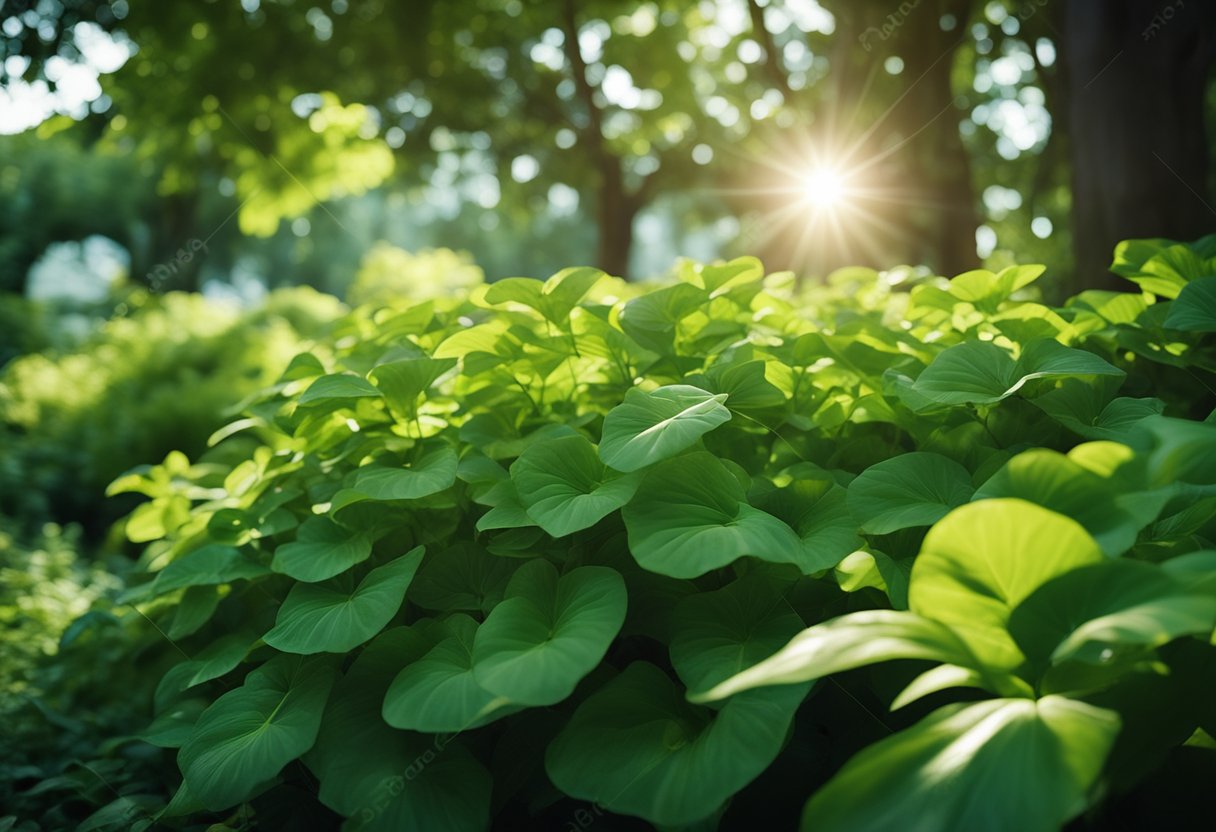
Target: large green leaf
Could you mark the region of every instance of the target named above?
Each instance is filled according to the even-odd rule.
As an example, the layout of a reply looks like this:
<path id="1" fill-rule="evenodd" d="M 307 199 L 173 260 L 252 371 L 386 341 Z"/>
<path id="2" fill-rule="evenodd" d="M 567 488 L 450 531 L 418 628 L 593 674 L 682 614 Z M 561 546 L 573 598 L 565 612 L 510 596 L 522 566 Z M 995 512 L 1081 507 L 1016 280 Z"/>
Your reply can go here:
<path id="1" fill-rule="evenodd" d="M 608 465 L 620 471 L 635 471 L 673 456 L 689 447 L 703 435 L 729 420 L 732 414 L 723 404 L 728 394 L 713 394 L 689 385 L 672 385 L 649 391 L 631 387 L 622 402 L 605 416 L 599 451 L 600 457 Z"/>
<path id="2" fill-rule="evenodd" d="M 1141 528 L 1151 520 L 1151 516 L 1137 516 L 1120 505 L 1118 499 L 1120 493 L 1115 483 L 1080 464 L 1069 456 L 1047 449 L 1032 449 L 1013 457 L 975 492 L 974 499 L 1018 498 L 1035 503 L 1076 520 L 1091 534 L 1108 555 L 1118 556 L 1132 547 Z"/>
<path id="3" fill-rule="evenodd" d="M 929 531 L 912 569 L 909 597 L 911 611 L 946 624 L 957 633 L 983 663 L 995 669 L 1011 669 L 1021 663 L 1023 656 L 1006 628 L 1011 611 L 1047 580 L 1079 567 L 1105 559 L 1098 545 L 1078 522 L 1024 500 L 1003 498 L 977 501 L 952 511 Z"/>
<path id="4" fill-rule="evenodd" d="M 1216 332 L 1216 277 L 1203 277 L 1185 285 L 1170 306 L 1170 310 L 1165 322 L 1165 326 L 1172 329 L 1195 332 Z"/>
<path id="5" fill-rule="evenodd" d="M 863 531 L 872 534 L 886 534 L 906 528 L 931 525 L 954 508 L 967 502 L 973 493 L 970 474 L 957 462 L 938 454 L 923 452 L 913 452 L 899 455 L 869 467 L 850 483 L 848 489 L 848 507 Z"/>
<path id="6" fill-rule="evenodd" d="M 1027 657 L 1041 666 L 1073 659 L 1100 664 L 1114 663 L 1122 647 L 1155 647 L 1186 634 L 1210 634 L 1216 625 L 1216 587 L 1192 588 L 1201 583 L 1204 575 L 1173 574 L 1153 564 L 1129 560 L 1114 560 L 1074 569 L 1047 582 L 1019 604 L 1010 617 L 1010 631 Z"/>
<path id="7" fill-rule="evenodd" d="M 382 711 L 385 722 L 396 728 L 428 732 L 460 732 L 483 725 L 505 715 L 508 701 L 483 688 L 477 683 L 473 670 L 473 649 L 477 623 L 466 615 L 459 614 L 449 619 L 455 633 L 440 641 L 423 656 L 403 668 L 393 680 L 384 698 Z"/>
<path id="8" fill-rule="evenodd" d="M 368 558 L 371 552 L 371 542 L 365 534 L 353 532 L 324 517 L 311 517 L 299 526 L 295 542 L 277 546 L 271 564 L 273 570 L 304 582 L 319 582 L 336 576 Z"/>
<path id="9" fill-rule="evenodd" d="M 691 595 L 680 602 L 674 610 L 669 648 L 673 667 L 688 689 L 695 691 L 706 690 L 773 654 L 803 627 L 804 622 L 764 574 L 751 573 L 716 591 Z"/>
<path id="10" fill-rule="evenodd" d="M 940 623 L 913 613 L 890 610 L 868 610 L 849 614 L 809 628 L 798 634 L 772 655 L 708 689 L 701 689 L 689 697 L 694 701 L 715 701 L 755 687 L 800 683 L 865 665 L 896 659 L 917 659 L 937 661 L 964 666 L 974 666 L 977 662 L 961 639 L 949 628 Z"/>
<path id="11" fill-rule="evenodd" d="M 458 542 L 445 549 L 433 549 L 420 569 L 411 587 L 411 601 L 426 609 L 446 612 L 461 611 L 487 614 L 501 599 L 514 568 L 512 561 L 489 554 L 481 545 L 471 542 Z"/>
<path id="12" fill-rule="evenodd" d="M 776 517 L 746 504 L 742 485 L 718 459 L 706 452 L 694 452 L 656 465 L 647 472 L 633 500 L 623 510 L 630 550 L 639 564 L 651 571 L 677 578 L 692 578 L 726 565 L 743 556 L 752 555 L 771 561 L 796 563 L 804 556 L 800 540 L 790 527 Z"/>
<path id="13" fill-rule="evenodd" d="M 1093 353 L 1066 347 L 1051 339 L 1035 339 L 1026 344 L 1016 363 L 1007 352 L 991 342 L 971 341 L 951 347 L 938 355 L 913 384 L 913 391 L 939 404 L 951 405 L 968 404 L 992 404 L 1013 395 L 1031 380 L 1042 378 L 1063 378 L 1077 376 L 1122 376 L 1122 372 Z"/>
<path id="14" fill-rule="evenodd" d="M 333 510 L 364 500 L 414 500 L 430 496 L 451 487 L 455 483 L 458 464 L 457 455 L 452 448 L 445 446 L 429 452 L 408 467 L 373 464 L 359 469 L 352 487 L 338 492 L 333 499 Z"/>
<path id="15" fill-rule="evenodd" d="M 728 798 L 760 774 L 779 752 L 795 710 L 806 694 L 807 686 L 752 692 L 734 698 L 717 712 L 688 704 L 666 674 L 647 662 L 635 662 L 581 704 L 546 753 L 546 769 L 553 784 L 570 796 L 597 804 L 617 813 L 639 816 L 657 825 L 684 825 L 713 814 Z"/>
<path id="16" fill-rule="evenodd" d="M 177 758 L 190 792 L 205 807 L 214 811 L 225 810 L 257 794 L 283 767 L 307 751 L 315 741 L 325 703 L 337 675 L 329 660 L 281 655 L 249 674 L 242 686 L 221 696 L 203 712 Z"/>
<path id="17" fill-rule="evenodd" d="M 417 547 L 406 555 L 370 571 L 354 590 L 341 578 L 318 584 L 296 583 L 278 611 L 275 626 L 262 638 L 266 643 L 283 652 L 305 654 L 324 652 L 344 653 L 367 641 L 386 626 L 401 606 L 407 589 L 422 559 L 423 547 Z"/>
<path id="18" fill-rule="evenodd" d="M 855 755 L 807 804 L 802 827 L 806 832 L 886 832 L 895 828 L 912 832 L 955 832 L 962 829 L 990 832 L 1053 832 L 1085 808 L 1090 788 L 1099 775 L 1120 726 L 1115 713 L 1063 697 L 1049 696 L 1042 699 L 1001 699 L 942 707 L 912 727 L 872 745 Z"/>
<path id="19" fill-rule="evenodd" d="M 442 735 L 434 737 L 391 729 L 380 719 L 380 706 L 390 682 L 401 666 L 423 654 L 430 644 L 410 628 L 392 628 L 379 636 L 365 648 L 333 690 L 315 745 L 304 759 L 320 782 L 318 797 L 328 807 L 350 819 L 344 827 L 349 832 L 393 832 L 397 830 L 423 829 L 438 832 L 478 832 L 489 826 L 491 782 L 486 771 L 460 743 Z"/>
<path id="20" fill-rule="evenodd" d="M 862 545 L 858 524 L 847 506 L 848 494 L 845 488 L 836 483 L 831 474 L 808 463 L 797 463 L 778 476 L 778 487 L 770 487 L 766 480 L 759 481 L 750 493 L 755 507 L 774 515 L 788 524 L 801 540 L 803 552 L 797 565 L 807 574 L 833 568 Z"/>
<path id="21" fill-rule="evenodd" d="M 598 665 L 624 622 L 626 607 L 625 584 L 618 573 L 606 567 L 593 566 L 579 567 L 560 577 L 550 562 L 538 558 L 521 566 L 512 577 L 504 598 L 478 628 L 473 647 L 473 677 L 482 688 L 513 703 L 535 706 L 552 705 L 568 697 L 580 680 Z"/>
<path id="22" fill-rule="evenodd" d="M 209 544 L 189 552 L 173 561 L 157 574 L 153 588 L 156 593 L 160 594 L 186 587 L 220 585 L 243 579 L 258 577 L 271 573 L 266 568 L 251 560 L 237 548 L 218 544 Z"/>
<path id="23" fill-rule="evenodd" d="M 517 494 L 530 518 L 553 537 L 561 537 L 592 526 L 609 514 L 625 505 L 636 491 L 640 478 L 639 474 L 621 474 L 606 467 L 589 441 L 580 435 L 573 435 L 537 443 L 528 448 L 511 467 L 511 475 Z"/>

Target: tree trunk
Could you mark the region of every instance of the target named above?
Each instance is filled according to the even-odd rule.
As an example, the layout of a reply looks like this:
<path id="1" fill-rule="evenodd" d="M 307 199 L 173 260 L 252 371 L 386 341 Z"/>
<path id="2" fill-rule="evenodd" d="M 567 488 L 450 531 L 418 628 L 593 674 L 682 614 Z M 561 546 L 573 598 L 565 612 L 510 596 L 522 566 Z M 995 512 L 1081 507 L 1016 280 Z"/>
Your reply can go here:
<path id="1" fill-rule="evenodd" d="M 628 277 L 630 256 L 633 237 L 633 224 L 638 208 L 638 201 L 625 188 L 621 160 L 606 153 L 600 163 L 602 180 L 598 192 L 597 224 L 598 228 L 596 266 L 612 276 Z"/>
<path id="2" fill-rule="evenodd" d="M 1094 287 L 1125 289 L 1130 285 L 1108 272 L 1113 250 L 1120 240 L 1138 237 L 1164 237 L 1186 241 L 1216 229 L 1216 217 L 1209 194 L 1209 149 L 1204 121 L 1205 97 L 1216 41 L 1216 4 L 1194 0 L 1068 0 L 1061 46 L 1065 69 L 1073 185 L 1073 229 L 1076 266 L 1068 293 Z"/>

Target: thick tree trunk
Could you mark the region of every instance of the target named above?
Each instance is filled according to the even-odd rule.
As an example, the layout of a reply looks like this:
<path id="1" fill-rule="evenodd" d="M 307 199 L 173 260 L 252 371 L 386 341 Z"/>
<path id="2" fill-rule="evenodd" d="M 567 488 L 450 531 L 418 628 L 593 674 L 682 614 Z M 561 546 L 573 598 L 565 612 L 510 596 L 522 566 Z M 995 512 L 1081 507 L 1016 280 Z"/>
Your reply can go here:
<path id="1" fill-rule="evenodd" d="M 1120 240 L 1135 237 L 1164 237 L 1188 241 L 1216 229 L 1216 217 L 1209 194 L 1209 147 L 1204 121 L 1205 97 L 1216 44 L 1216 4 L 1194 0 L 1068 0 L 1061 48 L 1067 75 L 1066 85 L 1073 183 L 1073 232 L 1077 263 L 1069 293 L 1085 288 L 1130 288 L 1108 271 L 1113 249 Z"/>

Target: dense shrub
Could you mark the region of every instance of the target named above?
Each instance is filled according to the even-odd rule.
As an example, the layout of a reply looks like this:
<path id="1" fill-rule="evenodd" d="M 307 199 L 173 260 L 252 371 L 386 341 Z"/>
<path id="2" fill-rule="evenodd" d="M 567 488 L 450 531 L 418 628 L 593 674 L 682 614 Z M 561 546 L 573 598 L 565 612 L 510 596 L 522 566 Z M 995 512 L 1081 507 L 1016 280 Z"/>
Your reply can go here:
<path id="1" fill-rule="evenodd" d="M 810 293 L 747 258 L 712 267 L 683 266 L 674 282 L 637 288 L 581 268 L 541 281 L 508 279 L 453 300 L 361 307 L 322 348 L 299 355 L 228 432 L 259 436 L 260 446 L 234 466 L 192 465 L 181 455 L 114 485 L 149 497 L 129 523 L 147 546 L 140 565 L 150 576 L 125 596 L 173 639 L 141 648 L 188 654 L 159 683 L 146 741 L 173 751 L 184 780 L 163 817 L 271 828 L 426 829 L 645 828 L 630 817 L 664 828 L 795 828 L 819 830 L 1042 830 L 1134 824 L 1162 792 L 1177 797 L 1153 822 L 1184 829 L 1188 795 L 1203 817 L 1216 723 L 1211 694 L 1216 596 L 1216 488 L 1211 273 L 1196 247 L 1140 242 L 1121 248 L 1117 266 L 1146 293 L 1088 292 L 1058 309 L 1034 301 L 1035 266 L 943 278 L 912 271 L 844 270 Z"/>
<path id="2" fill-rule="evenodd" d="M 82 345 L 64 354 L 30 354 L 12 361 L 0 375 L 0 510 L 31 525 L 46 519 L 86 522 L 95 528 L 115 515 L 99 510 L 107 483 L 134 465 L 159 461 L 171 450 L 180 449 L 192 454 L 201 452 L 210 433 L 223 423 L 225 412 L 250 393 L 269 383 L 305 340 L 316 336 L 344 310 L 336 300 L 306 288 L 273 293 L 261 307 L 248 311 L 193 295 L 174 293 L 159 298 L 136 292 L 125 302 L 126 312 L 108 321 Z"/>

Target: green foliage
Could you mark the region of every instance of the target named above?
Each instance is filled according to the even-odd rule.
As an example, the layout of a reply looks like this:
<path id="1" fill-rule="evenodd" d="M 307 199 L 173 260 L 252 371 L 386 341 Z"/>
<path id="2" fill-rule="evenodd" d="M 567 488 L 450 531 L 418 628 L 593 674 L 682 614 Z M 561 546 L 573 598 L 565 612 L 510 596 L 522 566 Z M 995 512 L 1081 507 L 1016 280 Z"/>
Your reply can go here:
<path id="1" fill-rule="evenodd" d="M 0 378 L 0 507 L 30 524 L 44 517 L 87 522 L 95 532 L 100 521 L 113 518 L 113 511 L 96 513 L 107 484 L 126 469 L 162 460 L 172 450 L 201 454 L 208 436 L 223 423 L 225 412 L 246 395 L 266 385 L 307 338 L 318 336 L 343 309 L 336 301 L 305 288 L 273 293 L 261 307 L 247 312 L 197 296 L 174 293 L 159 298 L 136 292 L 125 303 L 126 312 L 108 321 L 85 342 L 68 353 L 29 354 L 7 364 Z"/>
<path id="2" fill-rule="evenodd" d="M 255 396 L 203 466 L 176 455 L 115 485 L 150 497 L 126 522 L 147 577 L 124 594 L 189 656 L 159 682 L 152 732 L 177 758 L 182 777 L 170 812 L 200 822 L 271 817 L 289 803 L 343 816 L 346 829 L 559 828 L 585 804 L 664 827 L 754 828 L 754 806 L 796 817 L 809 829 L 1055 829 L 1084 812 L 1101 829 L 1102 793 L 1153 788 L 1141 761 L 1212 743 L 1209 677 L 1216 604 L 1216 422 L 1204 421 L 1215 403 L 1176 379 L 1212 377 L 1212 343 L 1170 328 L 1150 297 L 1088 293 L 1057 309 L 1021 297 L 1039 269 L 945 278 L 851 269 L 807 291 L 745 259 L 717 266 L 684 265 L 672 283 L 640 287 L 576 268 L 543 282 L 517 279 L 426 302 L 383 301 L 356 309 Z M 1157 730 L 1148 684 L 1172 690 L 1168 729 Z M 875 735 L 873 705 L 894 706 L 887 736 Z M 148 632 L 139 650 L 165 649 L 159 634 Z"/>

